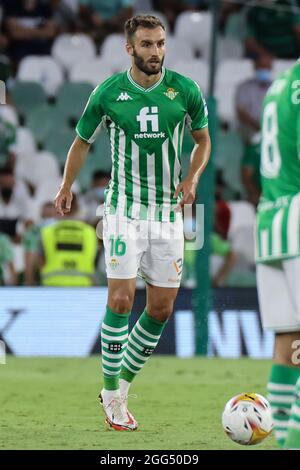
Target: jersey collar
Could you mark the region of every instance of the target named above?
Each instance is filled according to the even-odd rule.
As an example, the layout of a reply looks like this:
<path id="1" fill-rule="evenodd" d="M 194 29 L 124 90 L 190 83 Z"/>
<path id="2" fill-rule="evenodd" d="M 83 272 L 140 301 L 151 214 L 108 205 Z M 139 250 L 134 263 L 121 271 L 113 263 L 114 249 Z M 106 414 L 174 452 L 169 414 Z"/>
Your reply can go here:
<path id="1" fill-rule="evenodd" d="M 127 70 L 127 77 L 131 84 L 137 88 L 141 91 L 147 92 L 147 93 L 153 90 L 160 85 L 165 75 L 165 69 L 166 68 L 162 67 L 162 73 L 160 79 L 152 86 L 148 88 L 145 88 L 140 85 L 136 82 L 134 80 L 131 75 L 130 69 Z"/>

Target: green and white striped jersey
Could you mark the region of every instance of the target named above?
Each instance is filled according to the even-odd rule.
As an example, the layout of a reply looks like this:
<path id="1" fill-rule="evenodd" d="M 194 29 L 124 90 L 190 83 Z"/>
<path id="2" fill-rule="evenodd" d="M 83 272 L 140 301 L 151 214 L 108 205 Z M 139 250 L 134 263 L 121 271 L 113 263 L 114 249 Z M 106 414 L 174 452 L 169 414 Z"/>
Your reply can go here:
<path id="1" fill-rule="evenodd" d="M 76 128 L 78 136 L 90 143 L 94 142 L 102 125 L 107 127 L 111 143 L 112 165 L 111 180 L 106 190 L 105 209 L 107 213 L 114 213 L 117 209 L 130 218 L 157 220 L 175 220 L 174 214 L 171 208 L 179 202 L 173 196 L 176 188 L 181 179 L 181 152 L 184 129 L 186 122 L 193 131 L 208 126 L 207 108 L 199 86 L 192 80 L 177 73 L 163 68 L 160 80 L 151 87 L 146 90 L 133 80 L 129 71 L 114 75 L 98 86 L 92 93 Z"/>
<path id="2" fill-rule="evenodd" d="M 262 195 L 257 214 L 256 227 L 256 257 L 258 262 L 267 262 L 273 260 L 299 256 L 300 252 L 300 160 L 300 64 L 299 62 L 276 79 L 268 91 L 263 104 L 262 123 L 261 168 L 262 186 Z"/>

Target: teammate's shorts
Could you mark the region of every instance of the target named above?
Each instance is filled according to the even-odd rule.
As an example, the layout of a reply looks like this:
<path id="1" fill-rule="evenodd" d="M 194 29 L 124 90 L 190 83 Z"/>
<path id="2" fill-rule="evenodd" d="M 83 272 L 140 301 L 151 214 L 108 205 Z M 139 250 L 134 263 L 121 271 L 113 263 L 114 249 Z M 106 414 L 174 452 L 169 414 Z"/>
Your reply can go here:
<path id="1" fill-rule="evenodd" d="M 179 287 L 181 278 L 183 262 L 184 239 L 183 234 L 183 223 L 181 215 L 177 217 L 175 222 L 162 222 L 156 221 L 131 219 L 117 213 L 118 214 L 105 214 L 103 218 L 103 237 L 107 277 L 115 279 L 129 279 L 137 276 L 141 277 L 148 283 L 155 286 L 164 287 Z"/>
<path id="2" fill-rule="evenodd" d="M 262 263 L 257 265 L 257 285 L 262 323 L 264 328 L 273 330 L 276 332 L 287 332 L 300 331 L 300 290 L 299 286 L 300 272 L 300 257 L 264 264 Z"/>

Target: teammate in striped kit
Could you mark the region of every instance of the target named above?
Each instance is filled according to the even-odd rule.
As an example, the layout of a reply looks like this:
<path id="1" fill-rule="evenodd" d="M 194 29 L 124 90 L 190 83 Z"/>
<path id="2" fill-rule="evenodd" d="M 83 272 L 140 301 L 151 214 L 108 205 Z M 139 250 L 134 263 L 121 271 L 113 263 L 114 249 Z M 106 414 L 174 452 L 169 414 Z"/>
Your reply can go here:
<path id="1" fill-rule="evenodd" d="M 71 186 L 84 160 L 90 145 L 95 139 L 102 125 L 106 127 L 111 141 L 112 161 L 112 176 L 106 192 L 103 225 L 103 235 L 108 283 L 108 301 L 101 332 L 104 387 L 100 395 L 108 424 L 116 430 L 133 430 L 137 428 L 137 422 L 127 408 L 128 393 L 131 383 L 152 353 L 173 310 L 173 306 L 180 283 L 183 258 L 183 233 L 182 210 L 184 204 L 190 204 L 194 201 L 197 183 L 209 159 L 210 143 L 206 105 L 198 85 L 192 80 L 163 67 L 165 48 L 165 28 L 158 18 L 151 16 L 135 16 L 125 23 L 126 48 L 132 62 L 130 70 L 113 76 L 101 84 L 93 91 L 76 129 L 77 135 L 68 155 L 62 186 L 56 198 L 56 207 L 61 214 L 69 210 L 71 202 Z M 147 291 L 147 305 L 128 337 L 128 320 L 133 304 L 137 273 L 145 278 Z M 186 180 L 181 181 L 181 150 L 184 128 L 187 123 L 196 142 Z"/>
<path id="2" fill-rule="evenodd" d="M 300 327 L 300 291 L 298 285 L 300 274 L 300 166 L 299 159 L 300 137 L 300 65 L 298 61 L 293 67 L 278 77 L 269 89 L 263 104 L 261 161 L 262 195 L 257 214 L 256 240 L 257 280 L 261 314 L 264 328 L 272 329 L 275 333 L 275 346 L 273 364 L 268 385 L 269 398 L 273 411 L 276 438 L 280 446 L 300 449 Z"/>

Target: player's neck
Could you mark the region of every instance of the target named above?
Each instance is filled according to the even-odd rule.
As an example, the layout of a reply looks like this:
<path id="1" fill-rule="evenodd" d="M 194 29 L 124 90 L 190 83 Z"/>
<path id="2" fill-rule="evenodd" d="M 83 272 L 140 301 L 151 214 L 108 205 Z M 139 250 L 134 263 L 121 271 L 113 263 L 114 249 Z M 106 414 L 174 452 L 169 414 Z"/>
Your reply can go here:
<path id="1" fill-rule="evenodd" d="M 139 85 L 146 89 L 151 87 L 160 80 L 162 74 L 161 70 L 158 74 L 148 75 L 143 72 L 137 67 L 133 64 L 130 70 L 130 74 L 133 80 Z"/>

